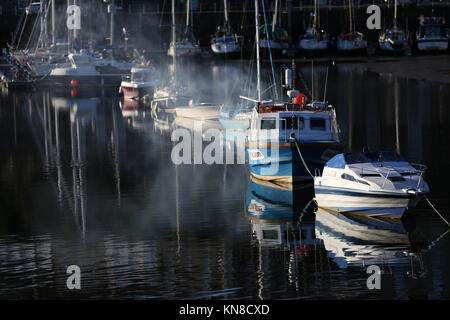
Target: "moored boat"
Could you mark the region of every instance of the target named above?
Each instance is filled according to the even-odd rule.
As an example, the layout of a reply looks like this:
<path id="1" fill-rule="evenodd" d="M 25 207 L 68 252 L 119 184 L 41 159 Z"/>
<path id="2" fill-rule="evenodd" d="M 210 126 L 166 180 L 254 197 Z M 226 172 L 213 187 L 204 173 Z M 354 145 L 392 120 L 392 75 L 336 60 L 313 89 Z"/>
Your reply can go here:
<path id="1" fill-rule="evenodd" d="M 400 217 L 409 209 L 415 207 L 422 197 L 429 192 L 429 188 L 424 178 L 426 167 L 422 165 L 411 164 L 395 152 L 391 151 L 367 151 L 365 152 L 358 152 L 342 153 L 335 156 L 326 163 L 322 175 L 314 178 L 315 195 L 318 206 L 340 212 L 362 212 L 372 215 L 387 215 Z"/>
<path id="2" fill-rule="evenodd" d="M 140 99 L 147 95 L 152 99 L 155 86 L 155 82 L 154 77 L 156 71 L 154 67 L 139 66 L 131 68 L 131 76 L 127 76 L 122 80 L 120 88 L 120 92 L 123 93 L 125 99 Z"/>
<path id="3" fill-rule="evenodd" d="M 285 103 L 264 102 L 257 105 L 253 112 L 246 149 L 248 154 L 251 174 L 258 179 L 290 184 L 299 181 L 311 180 L 314 171 L 322 169 L 326 161 L 338 153 L 344 147 L 340 139 L 338 126 L 334 107 L 326 103 L 317 101 L 307 104 L 298 104 L 293 101 Z"/>
<path id="4" fill-rule="evenodd" d="M 448 49 L 449 35 L 448 29 L 446 29 L 445 20 L 443 17 L 423 17 L 423 15 L 420 19 L 420 25 L 416 35 L 417 46 L 419 51 L 443 51 Z"/>

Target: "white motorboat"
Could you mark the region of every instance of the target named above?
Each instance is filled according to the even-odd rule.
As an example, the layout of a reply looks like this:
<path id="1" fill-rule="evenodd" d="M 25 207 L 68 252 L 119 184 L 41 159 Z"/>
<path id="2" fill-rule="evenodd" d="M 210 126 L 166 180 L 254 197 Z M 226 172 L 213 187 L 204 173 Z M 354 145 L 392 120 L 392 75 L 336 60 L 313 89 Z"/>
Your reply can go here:
<path id="1" fill-rule="evenodd" d="M 156 69 L 153 67 L 138 66 L 131 69 L 131 76 L 127 76 L 122 80 L 119 93 L 123 93 L 125 99 L 140 99 L 147 95 L 149 95 L 152 99 L 155 86 L 155 81 L 154 77 L 155 75 Z"/>
<path id="2" fill-rule="evenodd" d="M 192 101 L 190 101 L 188 106 L 178 106 L 175 110 L 177 117 L 188 118 L 199 120 L 218 120 L 220 116 L 220 106 L 208 103 L 195 103 Z"/>
<path id="3" fill-rule="evenodd" d="M 361 212 L 373 215 L 387 215 L 400 218 L 406 210 L 415 207 L 422 197 L 429 192 L 429 187 L 424 179 L 425 165 L 411 164 L 395 152 L 391 151 L 366 152 L 358 152 L 342 153 L 335 156 L 326 163 L 322 175 L 314 178 L 315 195 L 318 206 L 340 212 Z"/>
<path id="4" fill-rule="evenodd" d="M 79 53 L 73 53 L 69 54 L 68 59 L 71 65 L 57 65 L 52 69 L 48 75 L 43 77 L 36 82 L 40 84 L 57 85 L 63 85 L 67 86 L 72 85 L 95 86 L 119 86 L 123 75 L 129 74 L 131 67 L 132 66 L 128 66 L 130 69 L 120 69 L 110 64 L 102 65 L 98 65 L 95 57 L 83 50 Z"/>
<path id="5" fill-rule="evenodd" d="M 416 35 L 417 46 L 420 51 L 443 51 L 448 49 L 449 35 L 448 29 L 446 28 L 445 21 L 444 17 L 423 17 L 423 15 L 420 19 L 420 25 Z"/>

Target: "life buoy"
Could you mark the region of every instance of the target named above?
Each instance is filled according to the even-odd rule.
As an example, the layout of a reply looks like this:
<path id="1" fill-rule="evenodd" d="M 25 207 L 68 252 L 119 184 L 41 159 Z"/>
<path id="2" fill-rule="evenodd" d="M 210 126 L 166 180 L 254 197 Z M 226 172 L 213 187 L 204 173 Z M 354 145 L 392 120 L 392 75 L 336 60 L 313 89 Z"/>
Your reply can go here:
<path id="1" fill-rule="evenodd" d="M 294 98 L 294 104 L 297 104 L 302 106 L 306 105 L 307 101 L 307 98 L 305 94 L 301 93 L 299 93 L 297 97 Z"/>

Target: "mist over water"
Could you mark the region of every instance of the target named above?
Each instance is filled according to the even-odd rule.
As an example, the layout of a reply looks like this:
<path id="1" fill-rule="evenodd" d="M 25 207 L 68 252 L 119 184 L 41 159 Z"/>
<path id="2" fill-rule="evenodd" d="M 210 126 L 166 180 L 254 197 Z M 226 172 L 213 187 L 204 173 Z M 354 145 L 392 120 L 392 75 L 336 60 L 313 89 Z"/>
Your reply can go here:
<path id="1" fill-rule="evenodd" d="M 442 220 L 423 202 L 406 221 L 373 226 L 363 234 L 349 234 L 311 204 L 311 188 L 289 191 L 260 186 L 251 181 L 247 165 L 173 165 L 170 155 L 174 144 L 170 139 L 171 127 L 162 125 L 163 114 L 156 120 L 147 106 L 139 105 L 139 112 L 126 113 L 125 103 L 114 91 L 79 92 L 74 99 L 69 92 L 39 91 L 2 93 L 0 100 L 0 297 L 17 299 L 56 298 L 148 298 L 173 299 L 192 298 L 213 299 L 236 298 L 262 299 L 279 298 L 367 298 L 376 299 L 413 298 L 448 299 L 449 239 L 447 234 L 435 242 L 446 230 Z M 444 169 L 450 158 L 450 135 L 448 105 L 450 91 L 448 85 L 399 78 L 367 72 L 361 69 L 341 65 L 329 68 L 326 100 L 336 106 L 338 120 L 349 151 L 359 151 L 366 145 L 373 149 L 397 150 L 410 161 L 422 163 L 429 167 L 426 177 L 432 190 L 430 198 L 442 212 L 449 212 L 448 185 L 449 173 Z M 255 88 L 251 66 L 240 61 L 182 64 L 177 70 L 181 84 L 188 86 L 194 97 L 205 101 L 233 106 L 243 104 L 238 95 L 255 96 Z M 323 98 L 327 66 L 314 66 L 314 87 L 310 64 L 297 65 L 296 86 L 302 92 L 314 91 L 315 98 Z M 383 268 L 382 289 L 371 291 L 366 288 L 366 265 L 376 263 Z M 82 273 L 81 290 L 68 291 L 66 270 L 69 265 L 79 265 Z M 260 239 L 257 234 L 273 235 L 277 232 L 283 236 L 280 244 Z M 264 69 L 263 89 L 270 86 L 269 70 Z M 374 240 L 377 231 L 390 235 L 382 240 Z M 262 205 L 264 214 L 255 214 Z M 272 97 L 267 90 L 263 99 Z"/>

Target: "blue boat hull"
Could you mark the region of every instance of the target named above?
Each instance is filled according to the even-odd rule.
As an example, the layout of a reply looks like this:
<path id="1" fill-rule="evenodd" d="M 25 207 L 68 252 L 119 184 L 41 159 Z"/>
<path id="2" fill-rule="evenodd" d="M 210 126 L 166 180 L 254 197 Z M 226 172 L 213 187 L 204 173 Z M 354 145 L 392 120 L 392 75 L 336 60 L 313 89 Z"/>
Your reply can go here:
<path id="1" fill-rule="evenodd" d="M 318 170 L 322 170 L 326 162 L 333 156 L 342 150 L 342 145 L 338 143 L 303 143 L 299 144 L 299 148 L 307 167 L 306 168 L 294 143 L 266 144 L 261 145 L 246 143 L 246 152 L 248 156 L 251 174 L 258 179 L 276 181 L 282 183 L 293 183 L 299 181 L 304 181 L 313 179 L 312 175 Z"/>

